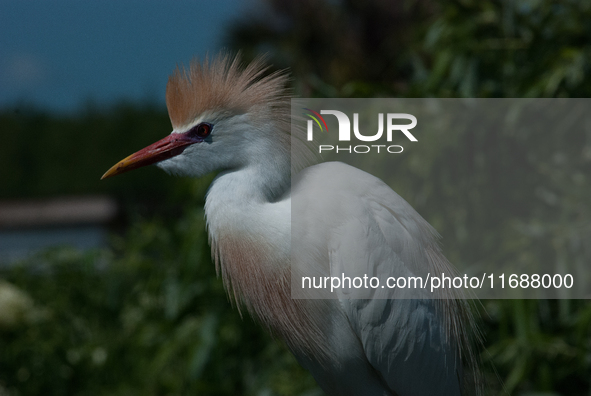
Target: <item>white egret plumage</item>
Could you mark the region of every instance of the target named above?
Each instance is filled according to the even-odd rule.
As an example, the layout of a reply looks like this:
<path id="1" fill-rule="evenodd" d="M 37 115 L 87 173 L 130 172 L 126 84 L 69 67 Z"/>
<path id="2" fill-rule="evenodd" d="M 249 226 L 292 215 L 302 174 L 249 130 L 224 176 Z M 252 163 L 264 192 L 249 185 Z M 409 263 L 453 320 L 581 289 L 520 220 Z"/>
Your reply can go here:
<path id="1" fill-rule="evenodd" d="M 213 256 L 230 296 L 243 306 L 269 330 L 283 339 L 301 364 L 310 371 L 328 395 L 460 395 L 476 393 L 475 380 L 475 359 L 469 346 L 474 319 L 464 301 L 453 298 L 352 299 L 341 293 L 338 299 L 292 299 L 290 293 L 292 261 L 291 248 L 293 202 L 305 202 L 305 210 L 298 210 L 298 227 L 292 230 L 305 249 L 296 259 L 297 265 L 326 274 L 362 271 L 417 275 L 453 273 L 453 269 L 441 253 L 434 230 L 412 207 L 379 179 L 342 163 L 325 163 L 306 168 L 291 181 L 291 150 L 296 150 L 295 160 L 306 157 L 305 146 L 293 148 L 290 133 L 290 106 L 285 73 L 263 74 L 266 68 L 260 59 L 241 69 L 238 58 L 222 55 L 210 61 L 192 63 L 189 70 L 179 69 L 170 77 L 165 96 L 173 129 L 169 136 L 124 159 L 107 171 L 103 178 L 153 163 L 170 173 L 199 177 L 214 171 L 220 171 L 207 193 L 205 209 Z"/>

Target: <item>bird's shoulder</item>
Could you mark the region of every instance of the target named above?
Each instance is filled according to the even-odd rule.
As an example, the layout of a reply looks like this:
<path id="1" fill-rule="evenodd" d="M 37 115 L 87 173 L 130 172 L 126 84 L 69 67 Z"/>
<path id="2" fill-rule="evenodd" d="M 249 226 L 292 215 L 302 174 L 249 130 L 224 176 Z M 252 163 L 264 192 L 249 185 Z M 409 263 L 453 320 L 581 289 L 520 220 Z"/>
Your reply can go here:
<path id="1" fill-rule="evenodd" d="M 327 237 L 332 236 L 334 243 L 344 243 L 343 232 L 351 231 L 357 233 L 361 232 L 360 239 L 353 246 L 359 247 L 359 243 L 367 243 L 370 252 L 372 243 L 380 241 L 381 246 L 389 246 L 400 254 L 404 249 L 408 253 L 410 248 L 423 248 L 437 244 L 438 234 L 413 208 L 410 204 L 380 179 L 364 171 L 340 162 L 326 162 L 304 169 L 292 182 L 292 221 L 305 221 L 307 229 L 318 227 L 327 230 Z M 366 230 L 372 238 L 361 238 Z"/>
<path id="2" fill-rule="evenodd" d="M 304 201 L 310 205 L 327 205 L 332 207 L 345 204 L 354 205 L 348 208 L 338 208 L 342 209 L 349 209 L 349 214 L 356 209 L 373 204 L 381 204 L 403 214 L 407 211 L 409 215 L 418 215 L 408 203 L 389 186 L 376 176 L 350 165 L 340 162 L 325 162 L 305 169 L 292 179 L 291 194 L 293 199 L 298 199 Z"/>

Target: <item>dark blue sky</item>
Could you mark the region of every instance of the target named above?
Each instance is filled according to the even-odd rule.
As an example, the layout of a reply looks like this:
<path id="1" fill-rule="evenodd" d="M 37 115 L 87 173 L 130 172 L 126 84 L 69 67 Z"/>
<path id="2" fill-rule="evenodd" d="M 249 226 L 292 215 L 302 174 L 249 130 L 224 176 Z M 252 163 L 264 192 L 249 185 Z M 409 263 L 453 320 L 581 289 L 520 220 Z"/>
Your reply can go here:
<path id="1" fill-rule="evenodd" d="M 70 112 L 79 108 L 89 99 L 101 104 L 109 104 L 123 99 L 164 103 L 164 92 L 168 75 L 178 63 L 188 63 L 193 56 L 204 56 L 206 52 L 215 53 L 222 47 L 228 25 L 241 16 L 253 13 L 254 1 L 236 0 L 195 1 L 113 0 L 0 0 L 0 108 L 13 107 L 19 100 L 45 109 Z"/>

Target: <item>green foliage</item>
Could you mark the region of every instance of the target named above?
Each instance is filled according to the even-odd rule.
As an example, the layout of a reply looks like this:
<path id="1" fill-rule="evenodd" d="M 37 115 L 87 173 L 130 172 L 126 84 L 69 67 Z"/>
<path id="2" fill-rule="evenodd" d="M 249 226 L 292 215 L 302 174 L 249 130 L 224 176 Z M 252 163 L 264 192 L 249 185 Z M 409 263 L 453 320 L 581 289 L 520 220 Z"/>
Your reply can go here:
<path id="1" fill-rule="evenodd" d="M 230 46 L 243 52 L 247 58 L 251 58 L 263 51 L 269 53 L 276 68 L 288 68 L 296 76 L 295 87 L 301 97 L 359 97 L 390 96 L 407 90 L 409 79 L 413 76 L 409 49 L 416 39 L 417 28 L 423 29 L 418 22 L 430 15 L 432 6 L 426 1 L 409 1 L 357 0 L 329 1 L 303 0 L 296 1 L 266 0 L 266 12 L 260 12 L 233 25 L 230 31 Z"/>
<path id="2" fill-rule="evenodd" d="M 539 394 L 588 395 L 591 386 L 589 373 L 591 372 L 591 306 L 586 300 L 487 300 L 482 302 L 486 310 L 483 314 L 483 332 L 486 338 L 487 349 L 482 356 L 490 383 L 496 382 L 492 375 L 492 366 L 496 367 L 503 381 L 505 389 L 511 394 Z"/>
<path id="3" fill-rule="evenodd" d="M 165 199 L 167 190 L 171 190 L 175 184 L 174 180 L 155 169 L 149 169 L 141 174 L 99 183 L 100 177 L 115 163 L 134 152 L 166 136 L 172 130 L 165 110 L 147 106 L 141 107 L 122 104 L 109 110 L 100 110 L 90 107 L 75 117 L 60 117 L 25 108 L 13 112 L 5 111 L 0 114 L 0 124 L 3 142 L 0 146 L 0 182 L 3 186 L 0 192 L 0 199 L 14 199 L 24 197 L 109 193 L 126 202 L 156 203 Z"/>
<path id="4" fill-rule="evenodd" d="M 484 1 L 459 0 L 438 3 L 439 11 L 427 26 L 424 38 L 415 44 L 412 57 L 416 67 L 414 91 L 420 96 L 467 97 L 586 97 L 591 91 L 591 83 L 588 78 L 591 65 L 591 49 L 588 44 L 591 29 L 587 21 L 591 16 L 591 2 L 575 0 L 556 1 L 538 0 L 510 1 Z"/>
<path id="5" fill-rule="evenodd" d="M 280 342 L 270 339 L 249 317 L 242 319 L 231 306 L 210 260 L 202 208 L 187 209 L 180 220 L 136 220 L 125 236 L 113 240 L 114 249 L 83 254 L 65 249 L 58 249 L 38 256 L 21 266 L 3 271 L 1 277 L 27 291 L 34 304 L 25 304 L 25 313 L 20 321 L 4 327 L 0 333 L 0 384 L 12 395 L 170 395 L 193 394 L 222 395 L 292 395 L 315 389 L 315 383 Z M 7 315 L 6 305 L 0 297 L 0 315 Z"/>

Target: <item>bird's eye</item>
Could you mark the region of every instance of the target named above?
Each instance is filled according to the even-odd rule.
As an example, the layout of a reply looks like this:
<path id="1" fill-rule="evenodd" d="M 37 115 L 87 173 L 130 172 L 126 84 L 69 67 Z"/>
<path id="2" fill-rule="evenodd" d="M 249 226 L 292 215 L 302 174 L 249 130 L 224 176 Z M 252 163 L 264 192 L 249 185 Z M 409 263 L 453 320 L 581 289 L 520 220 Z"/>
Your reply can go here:
<path id="1" fill-rule="evenodd" d="M 193 136 L 203 139 L 207 138 L 211 133 L 212 129 L 212 125 L 208 123 L 201 123 L 196 126 L 192 128 L 190 132 Z"/>

